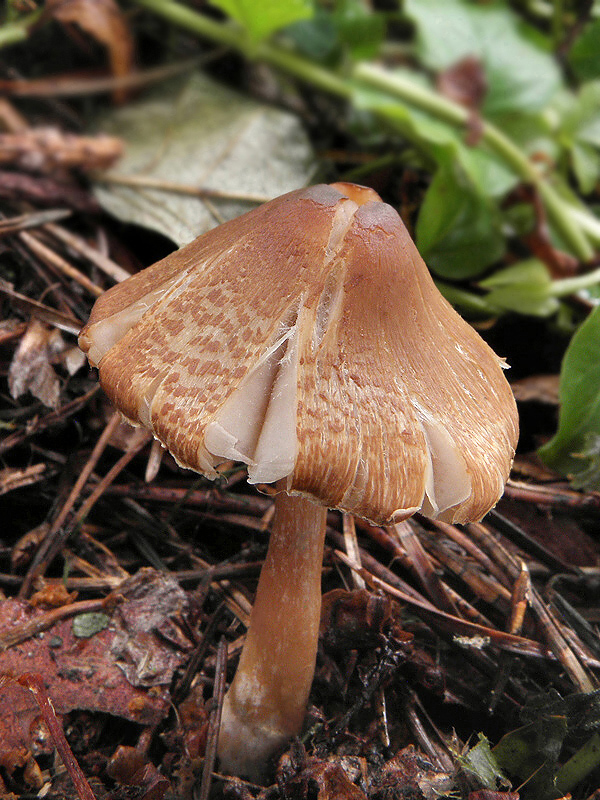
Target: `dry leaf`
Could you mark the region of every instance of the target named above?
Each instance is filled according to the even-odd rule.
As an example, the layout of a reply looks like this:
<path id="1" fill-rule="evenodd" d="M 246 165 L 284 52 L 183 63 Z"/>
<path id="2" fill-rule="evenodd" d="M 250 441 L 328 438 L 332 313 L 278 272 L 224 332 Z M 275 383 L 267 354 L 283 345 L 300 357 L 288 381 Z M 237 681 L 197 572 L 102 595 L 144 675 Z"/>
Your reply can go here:
<path id="1" fill-rule="evenodd" d="M 487 82 L 483 64 L 477 57 L 467 56 L 439 74 L 437 81 L 437 87 L 441 94 L 471 110 L 479 110 L 484 99 L 487 89 Z"/>
<path id="2" fill-rule="evenodd" d="M 11 395 L 15 400 L 28 391 L 40 400 L 45 405 L 51 408 L 57 408 L 59 404 L 59 395 L 60 387 L 59 380 L 50 363 L 51 359 L 63 350 L 64 346 L 62 338 L 57 330 L 51 330 L 38 321 L 34 319 L 29 325 L 27 331 L 23 337 L 9 367 L 8 381 Z"/>
<path id="3" fill-rule="evenodd" d="M 127 594 L 128 601 L 115 610 L 113 622 L 115 632 L 110 651 L 120 668 L 133 686 L 158 686 L 170 683 L 175 670 L 181 663 L 193 645 L 183 632 L 180 620 L 189 612 L 187 595 L 173 578 L 150 569 L 142 569 L 132 578 L 121 584 L 119 592 Z"/>
<path id="4" fill-rule="evenodd" d="M 139 787 L 140 793 L 144 799 L 160 800 L 170 787 L 169 781 L 163 776 L 151 762 L 146 754 L 131 746 L 119 745 L 107 764 L 106 772 L 117 784 Z"/>
<path id="5" fill-rule="evenodd" d="M 145 95 L 143 99 L 111 111 L 99 120 L 97 128 L 124 140 L 126 149 L 114 179 L 150 180 L 152 185 L 96 184 L 95 194 L 104 208 L 119 219 L 158 231 L 181 246 L 225 220 L 229 220 L 249 210 L 253 206 L 243 196 L 258 196 L 269 199 L 310 183 L 316 165 L 309 140 L 299 120 L 292 114 L 257 102 L 198 73 L 168 82 Z M 224 192 L 230 196 L 206 200 L 156 187 L 174 183 L 192 190 L 199 188 Z"/>
<path id="6" fill-rule="evenodd" d="M 340 763 L 333 761 L 326 761 L 315 758 L 308 758 L 303 769 L 288 782 L 297 789 L 292 796 L 307 800 L 315 797 L 319 800 L 366 800 L 366 796 L 363 791 L 353 784 Z M 280 773 L 288 767 L 288 756 L 284 755 L 280 764 Z"/>
<path id="7" fill-rule="evenodd" d="M 137 577 L 120 585 L 120 593 L 127 598 L 110 612 L 81 614 L 60 620 L 44 632 L 0 651 L 0 674 L 20 675 L 33 669 L 42 676 L 57 712 L 63 714 L 78 709 L 104 712 L 146 725 L 155 725 L 168 714 L 170 707 L 169 687 L 175 669 L 183 663 L 192 644 L 182 636 L 176 618 L 178 611 L 185 612 L 184 594 L 175 581 L 158 575 L 151 570 L 143 570 Z M 22 731 L 10 740 L 11 749 L 31 746 L 30 729 L 40 712 L 32 696 L 26 697 L 17 725 L 14 701 L 4 692 L 0 690 L 0 759 L 4 726 Z M 0 637 L 12 634 L 48 613 L 42 607 L 17 599 L 0 601 Z M 144 676 L 153 690 L 139 688 Z M 148 645 L 146 656 L 149 663 L 143 671 L 144 645 Z M 134 652 L 140 655 L 137 663 L 131 659 Z M 152 665 L 154 669 L 151 678 L 146 674 Z M 124 660 L 125 648 L 129 658 L 128 664 Z M 130 673 L 138 685 L 128 680 Z"/>
<path id="8" fill-rule="evenodd" d="M 112 72 L 115 77 L 124 77 L 133 71 L 134 43 L 126 18 L 114 0 L 47 0 L 45 10 L 56 19 L 63 23 L 74 23 L 107 48 Z M 123 102 L 126 98 L 126 91 L 118 88 L 114 93 L 115 102 Z"/>
<path id="9" fill-rule="evenodd" d="M 487 93 L 488 85 L 483 64 L 478 57 L 467 56 L 456 63 L 438 75 L 437 84 L 438 91 L 443 95 L 465 107 L 470 111 L 467 127 L 466 143 L 470 146 L 476 146 L 483 132 L 483 121 L 480 114 L 480 110 Z"/>
<path id="10" fill-rule="evenodd" d="M 70 376 L 74 375 L 85 364 L 86 360 L 85 356 L 79 348 L 75 346 L 73 346 L 64 351 L 61 357 L 61 360 Z"/>
<path id="11" fill-rule="evenodd" d="M 559 399 L 559 375 L 534 375 L 515 381 L 511 384 L 515 398 L 521 402 L 535 401 L 554 406 L 558 405 Z"/>
<path id="12" fill-rule="evenodd" d="M 439 770 L 416 750 L 412 744 L 399 751 L 392 759 L 384 764 L 374 784 L 374 798 L 386 798 L 395 788 L 402 785 L 407 797 L 418 797 L 424 800 L 434 800 L 447 794 L 454 786 L 454 776 Z"/>
<path id="13" fill-rule="evenodd" d="M 26 779 L 27 783 L 39 790 L 34 759 L 32 749 L 38 755 L 51 755 L 55 746 L 49 732 L 40 715 L 39 708 L 30 692 L 14 680 L 4 677 L 0 682 L 0 755 L 0 764 L 10 775 L 17 769 L 25 769 L 28 773 Z"/>
<path id="14" fill-rule="evenodd" d="M 513 476 L 531 480 L 541 483 L 547 483 L 553 481 L 557 481 L 561 478 L 557 473 L 546 466 L 535 452 L 524 454 L 518 454 L 513 463 Z"/>
<path id="15" fill-rule="evenodd" d="M 188 695 L 178 706 L 178 719 L 187 752 L 192 760 L 203 755 L 206 748 L 209 725 L 209 714 L 203 694 L 203 688 L 201 684 L 193 684 Z"/>

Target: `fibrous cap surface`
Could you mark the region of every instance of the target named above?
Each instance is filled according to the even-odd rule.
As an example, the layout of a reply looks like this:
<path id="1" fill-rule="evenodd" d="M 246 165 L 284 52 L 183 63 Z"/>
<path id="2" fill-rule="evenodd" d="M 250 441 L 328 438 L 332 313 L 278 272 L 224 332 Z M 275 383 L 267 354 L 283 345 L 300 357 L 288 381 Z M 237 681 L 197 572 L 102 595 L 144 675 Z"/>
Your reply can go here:
<path id="1" fill-rule="evenodd" d="M 460 522 L 480 518 L 499 499 L 512 462 L 517 435 L 516 408 L 498 357 L 440 295 L 397 213 L 370 190 L 340 184 L 316 186 L 287 194 L 213 230 L 106 293 L 97 302 L 79 344 L 99 371 L 104 390 L 128 419 L 149 428 L 182 465 L 214 477 L 214 467 L 228 458 L 247 463 L 251 482 L 284 481 L 288 491 L 305 494 L 330 507 L 338 507 L 379 523 L 402 519 L 420 509 L 429 515 Z"/>

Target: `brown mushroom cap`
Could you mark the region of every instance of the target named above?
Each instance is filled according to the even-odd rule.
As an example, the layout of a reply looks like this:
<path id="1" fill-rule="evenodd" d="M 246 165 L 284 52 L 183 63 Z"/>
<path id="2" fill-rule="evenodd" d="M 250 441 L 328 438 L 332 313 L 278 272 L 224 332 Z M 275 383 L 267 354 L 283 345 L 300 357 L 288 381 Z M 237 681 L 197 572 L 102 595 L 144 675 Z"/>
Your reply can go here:
<path id="1" fill-rule="evenodd" d="M 288 491 L 306 494 L 324 505 L 340 508 L 378 523 L 402 519 L 417 511 L 459 522 L 481 518 L 499 499 L 512 462 L 517 436 L 517 416 L 513 396 L 502 372 L 503 363 L 439 293 L 396 211 L 370 190 L 339 184 L 321 185 L 289 193 L 215 229 L 111 290 L 98 300 L 78 341 L 92 363 L 99 366 L 101 383 L 107 394 L 130 421 L 150 428 L 182 465 L 214 477 L 214 466 L 229 458 L 247 463 L 250 481 L 265 483 L 283 480 Z"/>

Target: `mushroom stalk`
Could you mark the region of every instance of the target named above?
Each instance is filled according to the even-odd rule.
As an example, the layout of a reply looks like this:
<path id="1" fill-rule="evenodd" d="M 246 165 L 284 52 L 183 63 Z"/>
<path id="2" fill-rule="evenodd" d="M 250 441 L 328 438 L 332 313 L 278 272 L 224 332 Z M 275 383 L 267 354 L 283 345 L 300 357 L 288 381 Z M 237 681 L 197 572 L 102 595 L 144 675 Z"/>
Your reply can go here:
<path id="1" fill-rule="evenodd" d="M 321 573 L 327 509 L 305 498 L 281 493 L 276 496 L 274 518 L 268 551 L 261 573 L 244 646 L 236 674 L 224 701 L 218 749 L 222 767 L 225 771 L 258 779 L 269 757 L 301 730 L 315 667 L 321 606 Z"/>

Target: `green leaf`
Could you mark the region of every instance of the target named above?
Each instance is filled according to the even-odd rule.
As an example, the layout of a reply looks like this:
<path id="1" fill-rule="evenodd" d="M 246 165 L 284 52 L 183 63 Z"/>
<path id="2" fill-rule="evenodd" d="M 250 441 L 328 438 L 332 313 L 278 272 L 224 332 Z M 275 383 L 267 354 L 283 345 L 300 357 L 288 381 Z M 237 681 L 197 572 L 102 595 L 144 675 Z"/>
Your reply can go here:
<path id="1" fill-rule="evenodd" d="M 521 720 L 525 723 L 542 721 L 554 717 L 565 717 L 570 735 L 574 734 L 579 737 L 594 730 L 600 730 L 600 690 L 595 690 L 591 692 L 576 692 L 564 697 L 555 689 L 551 687 L 528 698 L 520 713 Z"/>
<path id="2" fill-rule="evenodd" d="M 355 59 L 368 59 L 376 57 L 385 35 L 386 27 L 384 18 L 381 14 L 375 13 L 366 6 L 363 0 L 338 0 L 333 16 L 334 21 L 339 32 L 340 40 Z"/>
<path id="3" fill-rule="evenodd" d="M 573 337 L 566 352 L 562 366 L 559 390 L 560 408 L 558 430 L 554 438 L 539 450 L 539 455 L 548 465 L 564 474 L 577 476 L 591 467 L 595 455 L 589 448 L 595 437 L 600 435 L 600 305 L 590 315 L 582 324 Z"/>
<path id="4" fill-rule="evenodd" d="M 585 26 L 582 32 L 573 45 L 569 54 L 569 63 L 575 74 L 581 81 L 585 81 L 600 77 L 600 19 L 596 19 Z"/>
<path id="5" fill-rule="evenodd" d="M 355 84 L 352 99 L 353 105 L 360 109 L 381 112 L 385 112 L 392 120 L 396 121 L 421 137 L 427 142 L 443 144 L 457 140 L 457 134 L 455 130 L 445 123 L 429 115 L 408 106 L 382 90 Z M 430 82 L 421 74 L 413 70 L 403 69 L 392 70 L 392 75 L 396 75 L 420 87 L 430 87 Z"/>
<path id="6" fill-rule="evenodd" d="M 519 112 L 510 112 L 495 117 L 495 124 L 516 144 L 529 156 L 534 158 L 538 161 L 543 160 L 549 163 L 557 160 L 560 150 L 560 146 L 548 115 L 544 113 L 531 114 Z"/>
<path id="7" fill-rule="evenodd" d="M 594 81 L 583 86 L 580 91 L 578 97 L 578 103 L 575 118 L 568 120 L 576 132 L 580 141 L 585 142 L 600 148 L 600 81 Z"/>
<path id="8" fill-rule="evenodd" d="M 585 460 L 586 467 L 573 476 L 572 483 L 574 488 L 589 491 L 600 491 L 600 435 L 589 433 L 585 438 L 584 449 L 576 455 Z"/>
<path id="9" fill-rule="evenodd" d="M 500 198 L 517 185 L 519 178 L 493 154 L 479 147 L 473 148 L 465 144 L 462 132 L 427 114 L 392 99 L 385 93 L 362 87 L 355 87 L 353 99 L 356 108 L 373 112 L 384 113 L 391 126 L 417 145 L 420 150 L 425 152 L 439 165 L 454 162 L 460 166 L 471 182 L 485 197 Z M 418 85 L 426 84 L 425 79 L 417 73 L 398 70 L 403 76 L 407 76 Z"/>
<path id="10" fill-rule="evenodd" d="M 313 5 L 311 0 L 261 0 L 257 2 L 253 0 L 210 0 L 211 4 L 219 8 L 236 21 L 245 29 L 251 41 L 256 43 L 266 38 L 272 33 L 300 20 L 311 18 L 313 11 Z"/>
<path id="11" fill-rule="evenodd" d="M 495 290 L 489 293 L 485 298 L 491 305 L 519 314 L 545 318 L 557 312 L 560 303 L 554 298 L 550 298 L 541 290 L 534 287 L 530 288 L 513 287 Z"/>
<path id="12" fill-rule="evenodd" d="M 571 149 L 571 160 L 573 172 L 577 180 L 580 189 L 583 194 L 589 194 L 594 190 L 600 176 L 600 153 L 590 145 L 583 143 L 573 142 Z"/>
<path id="13" fill-rule="evenodd" d="M 478 743 L 469 749 L 466 754 L 458 756 L 458 760 L 462 768 L 476 778 L 483 787 L 494 792 L 501 788 L 510 789 L 510 782 L 502 772 L 486 738 L 483 734 L 478 733 Z"/>
<path id="14" fill-rule="evenodd" d="M 481 61 L 488 83 L 488 90 L 483 106 L 483 113 L 489 116 L 515 109 L 527 113 L 543 108 L 562 83 L 560 71 L 553 57 L 542 45 L 541 37 L 534 29 L 524 25 L 510 9 L 498 3 L 490 3 L 485 6 L 468 3 L 463 0 L 405 0 L 405 10 L 417 26 L 417 43 L 419 54 L 425 66 L 437 71 L 445 70 L 467 56 L 475 56 Z"/>
<path id="15" fill-rule="evenodd" d="M 292 41 L 297 51 L 311 59 L 323 62 L 334 54 L 339 45 L 339 37 L 337 29 L 331 14 L 321 8 L 317 8 L 314 15 L 311 19 L 299 21 L 289 26 L 286 31 L 287 38 Z"/>
<path id="16" fill-rule="evenodd" d="M 559 307 L 559 301 L 551 294 L 552 282 L 545 265 L 537 259 L 529 259 L 514 264 L 507 268 L 496 272 L 479 283 L 481 287 L 490 290 L 485 299 L 488 303 L 506 310 L 529 315 L 545 317 L 555 313 Z"/>
<path id="17" fill-rule="evenodd" d="M 434 70 L 441 71 L 455 64 L 467 55 L 480 55 L 480 43 L 471 8 L 459 0 L 404 0 L 404 10 L 417 26 L 417 34 L 416 41 L 420 58 L 426 66 Z"/>
<path id="18" fill-rule="evenodd" d="M 544 717 L 544 718 L 507 733 L 491 751 L 502 770 L 526 784 L 523 788 L 523 796 L 538 800 L 552 800 L 560 796 L 554 786 L 558 758 L 567 732 L 567 722 L 564 716 Z"/>
<path id="19" fill-rule="evenodd" d="M 496 207 L 478 192 L 455 164 L 446 164 L 438 169 L 425 196 L 419 215 L 416 228 L 416 243 L 423 257 L 437 274 L 445 278 L 460 279 L 476 276 L 504 254 L 505 242 L 500 227 L 500 219 Z"/>
<path id="20" fill-rule="evenodd" d="M 375 58 L 378 54 L 386 32 L 386 21 L 382 14 L 374 12 L 361 0 L 338 0 L 331 11 L 318 6 L 312 18 L 295 23 L 286 29 L 286 36 L 293 41 L 298 51 L 310 58 L 320 61 L 340 61 L 346 54 L 355 60 Z"/>
<path id="21" fill-rule="evenodd" d="M 480 148 L 472 148 L 465 146 L 461 142 L 455 152 L 456 159 L 464 169 L 480 193 L 487 197 L 498 199 L 503 197 L 519 183 L 518 177 L 512 172 L 494 155 Z"/>
<path id="22" fill-rule="evenodd" d="M 580 458 L 585 461 L 586 466 L 572 477 L 572 483 L 575 489 L 583 489 L 589 492 L 596 492 L 600 491 L 600 435 L 593 433 L 587 433 L 583 449 L 580 453 L 576 453 L 577 458 Z"/>
<path id="23" fill-rule="evenodd" d="M 563 766 L 558 772 L 556 778 L 556 788 L 561 797 L 567 795 L 578 784 L 600 765 L 600 737 L 598 733 L 595 733 Z"/>
<path id="24" fill-rule="evenodd" d="M 563 137 L 583 142 L 600 148 L 600 81 L 594 81 L 584 85 L 576 96 L 566 92 L 559 95 L 554 106 L 554 112 L 560 116 L 560 132 Z"/>
<path id="25" fill-rule="evenodd" d="M 600 80 L 584 84 L 577 96 L 564 92 L 558 97 L 553 109 L 560 119 L 559 135 L 562 144 L 570 153 L 572 167 L 582 192 L 589 193 L 593 190 L 599 177 L 600 163 Z"/>
<path id="26" fill-rule="evenodd" d="M 529 698 L 521 710 L 520 716 L 523 721 L 533 723 L 544 731 L 555 732 L 554 752 L 560 748 L 561 733 L 552 719 L 564 718 L 571 741 L 581 741 L 582 737 L 600 729 L 600 691 L 578 692 L 563 698 L 555 689 L 551 688 L 541 693 Z M 598 733 L 595 733 L 567 762 L 557 769 L 553 788 L 561 798 L 598 766 L 600 754 Z M 552 753 L 545 752 L 550 761 L 557 757 Z"/>

